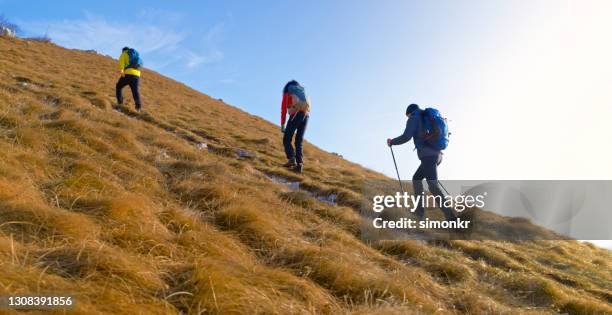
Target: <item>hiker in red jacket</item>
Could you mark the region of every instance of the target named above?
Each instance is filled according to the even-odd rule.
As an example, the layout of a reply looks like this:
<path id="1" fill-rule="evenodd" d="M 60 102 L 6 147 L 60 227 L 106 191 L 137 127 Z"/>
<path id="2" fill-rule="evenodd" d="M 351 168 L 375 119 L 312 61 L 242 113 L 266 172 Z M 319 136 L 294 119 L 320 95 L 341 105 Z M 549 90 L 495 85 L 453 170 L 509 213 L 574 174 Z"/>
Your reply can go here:
<path id="1" fill-rule="evenodd" d="M 283 165 L 284 167 L 293 168 L 293 170 L 299 173 L 303 172 L 303 164 L 302 143 L 308 120 L 310 107 L 309 101 L 305 94 L 304 88 L 296 81 L 292 80 L 287 83 L 283 90 L 283 96 L 281 108 L 281 131 L 284 132 L 283 142 L 286 155 L 288 162 Z M 294 134 L 295 132 L 295 151 L 291 143 Z M 290 115 L 285 129 L 286 114 Z"/>

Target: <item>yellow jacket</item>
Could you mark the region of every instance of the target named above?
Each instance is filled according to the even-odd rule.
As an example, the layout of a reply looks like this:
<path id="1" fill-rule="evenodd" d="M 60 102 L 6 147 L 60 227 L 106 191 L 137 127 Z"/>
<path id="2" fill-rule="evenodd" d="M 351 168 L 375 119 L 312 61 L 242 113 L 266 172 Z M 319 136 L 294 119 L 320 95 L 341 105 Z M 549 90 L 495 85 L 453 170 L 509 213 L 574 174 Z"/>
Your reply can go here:
<path id="1" fill-rule="evenodd" d="M 119 69 L 122 73 L 130 75 L 134 75 L 140 77 L 141 73 L 141 71 L 137 69 L 130 68 L 126 68 L 129 64 L 129 57 L 127 51 L 123 51 L 119 58 Z"/>

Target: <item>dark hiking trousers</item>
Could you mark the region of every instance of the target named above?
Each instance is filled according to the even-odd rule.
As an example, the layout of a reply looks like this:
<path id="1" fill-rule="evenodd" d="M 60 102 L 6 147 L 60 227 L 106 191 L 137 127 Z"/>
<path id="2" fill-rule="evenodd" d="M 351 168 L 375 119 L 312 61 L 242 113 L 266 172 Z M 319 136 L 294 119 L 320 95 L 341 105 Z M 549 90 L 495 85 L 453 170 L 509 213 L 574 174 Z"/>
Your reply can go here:
<path id="1" fill-rule="evenodd" d="M 421 163 L 414 174 L 412 179 L 415 195 L 421 195 L 423 192 L 423 179 L 427 180 L 429 190 L 433 196 L 441 198 L 443 204 L 445 196 L 440 187 L 437 174 L 437 167 L 441 162 L 441 154 L 431 156 L 426 156 L 421 159 Z M 447 220 L 454 220 L 456 217 L 450 208 L 443 205 L 444 204 L 437 205 L 442 211 Z M 420 203 L 414 213 L 421 219 L 424 215 L 424 210 Z"/>
<path id="2" fill-rule="evenodd" d="M 283 140 L 284 147 L 287 159 L 291 160 L 295 158 L 297 164 L 303 163 L 302 144 L 303 138 L 306 128 L 309 116 L 303 112 L 299 112 L 294 115 L 290 117 L 285 130 Z M 295 134 L 295 152 L 291 143 L 294 132 Z"/>
<path id="3" fill-rule="evenodd" d="M 140 78 L 138 76 L 130 75 L 126 74 L 117 81 L 116 88 L 116 95 L 118 104 L 121 105 L 123 104 L 123 99 L 122 90 L 127 84 L 130 87 L 137 110 L 141 108 L 141 103 L 139 89 L 139 82 Z"/>

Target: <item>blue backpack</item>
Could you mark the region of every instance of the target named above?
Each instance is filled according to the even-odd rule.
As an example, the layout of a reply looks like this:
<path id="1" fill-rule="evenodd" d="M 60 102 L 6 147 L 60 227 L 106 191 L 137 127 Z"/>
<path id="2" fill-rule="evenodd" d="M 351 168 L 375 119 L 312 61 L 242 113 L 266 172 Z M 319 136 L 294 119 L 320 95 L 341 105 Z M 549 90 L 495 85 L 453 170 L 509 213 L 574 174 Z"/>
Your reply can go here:
<path id="1" fill-rule="evenodd" d="M 287 92 L 292 95 L 296 95 L 299 100 L 304 102 L 307 101 L 307 100 L 304 88 L 302 86 L 294 84 L 293 84 L 288 87 Z"/>
<path id="2" fill-rule="evenodd" d="M 449 135 L 448 126 L 446 118 L 442 117 L 440 113 L 437 109 L 431 108 L 427 108 L 422 112 L 423 126 L 425 133 L 424 139 L 426 144 L 437 150 L 443 150 L 447 148 L 449 141 Z"/>
<path id="3" fill-rule="evenodd" d="M 127 49 L 127 53 L 129 57 L 129 63 L 127 67 L 125 68 L 139 69 L 143 64 L 142 60 L 139 55 L 139 54 L 135 49 L 131 48 Z"/>

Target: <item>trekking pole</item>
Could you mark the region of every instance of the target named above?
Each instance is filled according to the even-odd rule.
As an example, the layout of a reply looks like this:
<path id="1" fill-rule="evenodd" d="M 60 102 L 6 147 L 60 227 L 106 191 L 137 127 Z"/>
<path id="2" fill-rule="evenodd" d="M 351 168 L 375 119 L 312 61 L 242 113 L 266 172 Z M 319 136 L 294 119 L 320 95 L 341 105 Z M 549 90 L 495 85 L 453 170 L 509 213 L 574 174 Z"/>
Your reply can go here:
<path id="1" fill-rule="evenodd" d="M 442 184 L 438 179 L 438 183 L 443 189 L 446 193 L 447 195 L 451 195 L 450 194 L 446 188 L 445 188 L 443 184 L 442 186 Z"/>
<path id="2" fill-rule="evenodd" d="M 394 153 L 392 149 L 392 146 L 389 146 L 393 159 L 393 160 L 397 175 L 399 184 L 400 186 L 401 192 L 404 193 L 403 187 L 401 181 L 398 169 L 394 155 Z"/>

